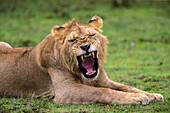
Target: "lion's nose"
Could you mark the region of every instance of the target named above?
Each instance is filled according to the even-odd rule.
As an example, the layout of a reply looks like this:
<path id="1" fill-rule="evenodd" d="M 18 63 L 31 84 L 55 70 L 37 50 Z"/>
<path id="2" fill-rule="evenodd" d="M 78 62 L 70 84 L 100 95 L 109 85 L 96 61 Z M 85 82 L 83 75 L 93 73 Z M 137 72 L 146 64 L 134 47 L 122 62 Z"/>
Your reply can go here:
<path id="1" fill-rule="evenodd" d="M 90 44 L 86 44 L 82 46 L 79 47 L 82 49 L 86 51 L 88 51 L 89 47 L 90 49 Z"/>

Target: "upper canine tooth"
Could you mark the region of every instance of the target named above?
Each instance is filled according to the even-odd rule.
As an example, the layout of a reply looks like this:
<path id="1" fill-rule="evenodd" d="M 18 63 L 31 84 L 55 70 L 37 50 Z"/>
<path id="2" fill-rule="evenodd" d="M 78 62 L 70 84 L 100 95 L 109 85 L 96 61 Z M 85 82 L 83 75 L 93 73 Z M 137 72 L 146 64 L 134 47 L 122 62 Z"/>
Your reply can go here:
<path id="1" fill-rule="evenodd" d="M 96 69 L 95 71 L 92 72 L 95 73 L 96 73 Z"/>
<path id="2" fill-rule="evenodd" d="M 92 55 L 94 59 L 95 57 L 94 52 L 92 52 Z"/>
<path id="3" fill-rule="evenodd" d="M 82 55 L 81 58 L 83 62 L 84 60 L 83 56 Z"/>

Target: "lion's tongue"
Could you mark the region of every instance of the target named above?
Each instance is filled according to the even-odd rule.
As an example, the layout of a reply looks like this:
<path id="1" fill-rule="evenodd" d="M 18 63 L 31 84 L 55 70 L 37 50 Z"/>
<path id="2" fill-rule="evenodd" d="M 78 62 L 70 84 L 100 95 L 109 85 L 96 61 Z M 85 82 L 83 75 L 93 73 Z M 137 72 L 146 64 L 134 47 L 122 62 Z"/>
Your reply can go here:
<path id="1" fill-rule="evenodd" d="M 88 57 L 83 59 L 85 60 L 82 62 L 82 66 L 87 70 L 88 74 L 93 74 L 93 71 L 94 61 L 92 57 Z"/>

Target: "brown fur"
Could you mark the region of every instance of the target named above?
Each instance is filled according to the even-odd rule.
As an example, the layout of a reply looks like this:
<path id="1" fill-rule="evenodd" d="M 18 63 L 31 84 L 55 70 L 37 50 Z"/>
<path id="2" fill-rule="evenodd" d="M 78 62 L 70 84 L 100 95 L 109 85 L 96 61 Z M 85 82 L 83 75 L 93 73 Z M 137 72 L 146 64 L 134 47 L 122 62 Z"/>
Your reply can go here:
<path id="1" fill-rule="evenodd" d="M 0 92 L 0 96 L 6 95 L 12 97 L 26 97 L 30 94 L 35 93 L 35 97 L 45 97 L 50 95 L 54 95 L 55 97 L 53 101 L 56 103 L 74 103 L 78 104 L 81 103 L 92 104 L 96 103 L 109 104 L 113 102 L 120 104 L 142 104 L 144 105 L 150 102 L 163 101 L 163 96 L 159 94 L 148 93 L 144 91 L 112 81 L 108 78 L 101 64 L 104 60 L 106 55 L 106 50 L 107 38 L 101 34 L 102 30 L 101 29 L 103 23 L 101 18 L 95 15 L 88 24 L 84 24 L 80 23 L 75 19 L 67 23 L 62 26 L 54 26 L 52 30 L 52 34 L 49 35 L 41 42 L 35 47 L 31 48 L 12 48 L 3 43 L 4 44 L 0 43 Z M 79 47 L 87 43 L 90 43 L 98 51 L 99 69 L 98 75 L 92 79 L 88 79 L 83 76 L 79 69 L 78 64 L 76 57 L 80 53 L 84 51 Z M 91 39 L 86 35 L 96 33 Z"/>

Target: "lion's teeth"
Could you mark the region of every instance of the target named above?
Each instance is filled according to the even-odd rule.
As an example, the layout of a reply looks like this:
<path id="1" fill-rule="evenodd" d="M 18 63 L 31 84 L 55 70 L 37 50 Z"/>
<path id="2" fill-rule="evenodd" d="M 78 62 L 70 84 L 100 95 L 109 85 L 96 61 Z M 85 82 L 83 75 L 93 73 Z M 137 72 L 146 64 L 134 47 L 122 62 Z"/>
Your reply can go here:
<path id="1" fill-rule="evenodd" d="M 94 59 L 95 57 L 94 52 L 92 52 L 92 55 Z"/>
<path id="2" fill-rule="evenodd" d="M 93 72 L 94 73 L 88 74 L 88 72 L 86 72 L 86 75 L 91 75 L 97 72 L 96 71 L 95 69 Z"/>
<path id="3" fill-rule="evenodd" d="M 81 58 L 83 62 L 84 60 L 83 56 L 82 55 Z"/>
<path id="4" fill-rule="evenodd" d="M 88 55 L 84 55 L 85 58 L 90 57 L 92 55 L 90 54 Z"/>

